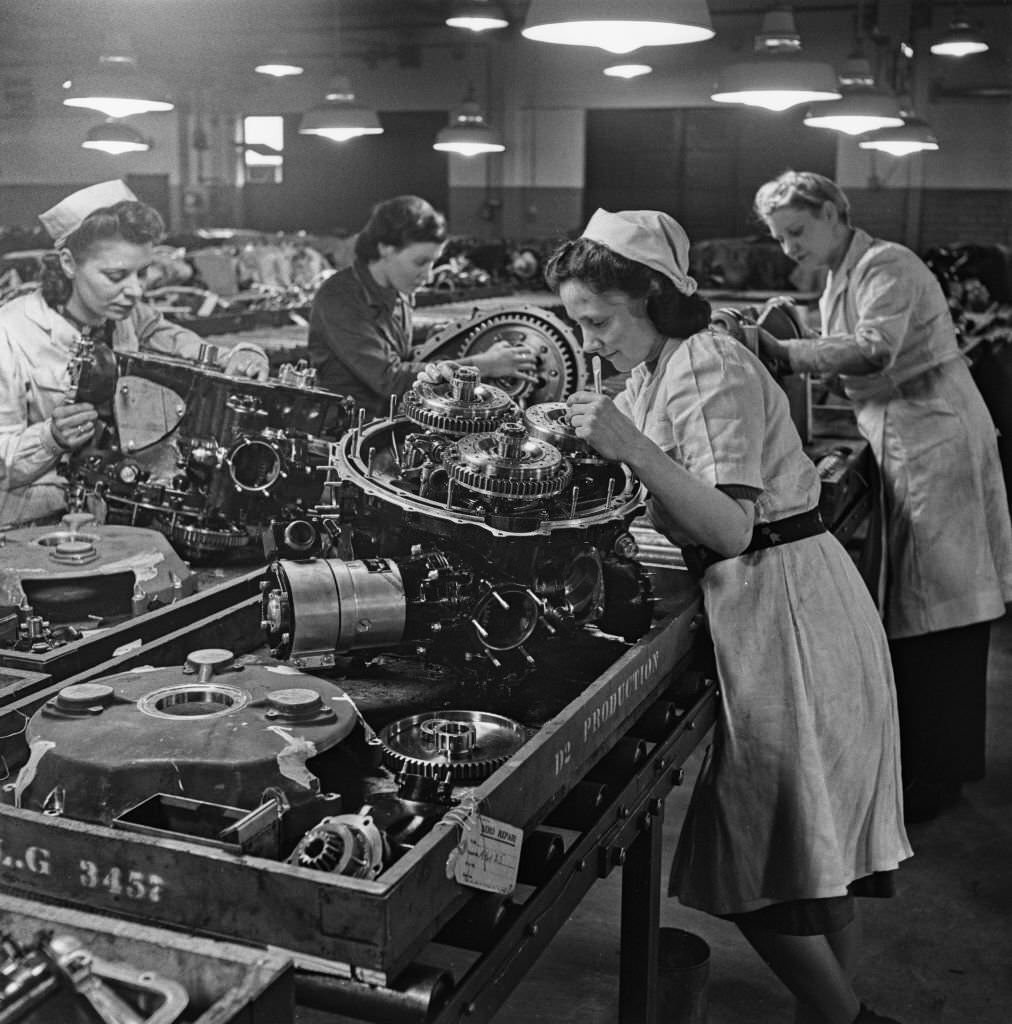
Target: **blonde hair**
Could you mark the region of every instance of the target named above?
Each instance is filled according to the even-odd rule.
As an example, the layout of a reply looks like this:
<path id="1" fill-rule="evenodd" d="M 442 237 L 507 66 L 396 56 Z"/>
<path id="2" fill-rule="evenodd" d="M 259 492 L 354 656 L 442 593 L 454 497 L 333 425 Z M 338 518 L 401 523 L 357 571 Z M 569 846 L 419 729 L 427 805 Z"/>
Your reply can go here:
<path id="1" fill-rule="evenodd" d="M 753 209 L 759 219 L 764 220 L 773 213 L 786 207 L 805 208 L 817 211 L 821 209 L 824 203 L 829 202 L 836 208 L 842 223 L 850 224 L 850 204 L 845 194 L 834 181 L 818 173 L 788 170 L 759 188 L 754 198 Z"/>

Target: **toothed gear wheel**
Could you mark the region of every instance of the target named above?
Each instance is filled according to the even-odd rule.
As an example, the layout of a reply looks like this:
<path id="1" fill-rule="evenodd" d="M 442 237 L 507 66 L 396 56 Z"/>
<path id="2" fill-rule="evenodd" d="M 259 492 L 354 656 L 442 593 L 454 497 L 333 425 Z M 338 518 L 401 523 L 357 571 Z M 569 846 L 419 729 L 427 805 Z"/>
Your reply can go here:
<path id="1" fill-rule="evenodd" d="M 288 858 L 288 863 L 315 870 L 358 878 L 374 878 L 381 872 L 388 849 L 384 836 L 373 820 L 370 807 L 364 807 L 361 812 L 324 818 L 304 835 Z"/>
<path id="2" fill-rule="evenodd" d="M 569 420 L 567 403 L 563 402 L 547 402 L 529 406 L 524 412 L 524 421 L 531 436 L 536 439 L 548 442 L 562 451 L 568 453 L 588 454 L 592 451 L 589 446 L 583 439 L 579 438 Z"/>
<path id="3" fill-rule="evenodd" d="M 198 558 L 224 551 L 242 548 L 251 542 L 249 536 L 244 532 L 226 529 L 220 530 L 205 528 L 179 522 L 175 522 L 169 527 L 168 536 L 170 542 L 180 550 L 184 550 L 188 557 Z"/>
<path id="4" fill-rule="evenodd" d="M 572 475 L 571 466 L 559 450 L 547 442 L 531 438 L 521 423 L 505 423 L 494 432 L 462 438 L 446 456 L 447 469 L 452 482 L 469 490 L 493 498 L 522 499 L 541 499 L 558 495 L 569 485 Z"/>
<path id="5" fill-rule="evenodd" d="M 521 724 L 504 716 L 474 710 L 451 710 L 424 713 L 395 721 L 380 730 L 384 762 L 391 771 L 442 779 L 448 771 L 452 782 L 471 782 L 485 779 L 510 758 L 528 739 L 528 730 Z"/>
<path id="6" fill-rule="evenodd" d="M 451 381 L 419 381 L 403 396 L 402 411 L 417 426 L 440 433 L 457 436 L 490 432 L 505 420 L 515 418 L 518 411 L 513 401 L 501 388 L 468 380 L 461 386 L 459 369 Z"/>
<path id="7" fill-rule="evenodd" d="M 441 330 L 426 343 L 419 354 L 420 360 L 441 359 L 466 360 L 466 356 L 485 352 L 499 341 L 528 345 L 537 357 L 536 383 L 513 377 L 497 378 L 495 383 L 513 399 L 530 404 L 562 400 L 586 385 L 587 367 L 576 336 L 570 327 L 547 309 L 525 304 L 515 309 L 502 309 L 451 324 Z"/>
<path id="8" fill-rule="evenodd" d="M 344 839 L 324 826 L 318 825 L 305 835 L 300 841 L 292 859 L 298 866 L 331 873 L 339 864 L 345 847 Z"/>

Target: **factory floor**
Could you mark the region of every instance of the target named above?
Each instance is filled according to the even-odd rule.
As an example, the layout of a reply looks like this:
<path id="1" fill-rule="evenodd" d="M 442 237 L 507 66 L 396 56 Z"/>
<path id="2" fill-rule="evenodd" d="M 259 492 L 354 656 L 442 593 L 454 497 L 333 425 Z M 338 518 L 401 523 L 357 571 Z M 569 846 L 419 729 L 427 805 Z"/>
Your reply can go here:
<path id="1" fill-rule="evenodd" d="M 915 856 L 903 864 L 897 876 L 897 895 L 891 900 L 860 900 L 866 938 L 855 985 L 869 1006 L 906 1024 L 1008 1024 L 1012 1019 L 1012 614 L 993 627 L 989 671 L 989 763 L 987 779 L 966 786 L 959 802 L 934 820 L 907 827 Z M 493 1020 L 497 1024 L 618 1024 L 620 875 L 616 872 L 595 886 L 535 966 Z M 793 1002 L 733 926 L 664 899 L 661 926 L 687 930 L 703 938 L 710 947 L 707 1024 L 791 1024 Z M 685 786 L 672 791 L 665 810 L 665 863 L 669 862 L 702 752 L 689 762 Z M 662 1009 L 655 1024 L 691 1024 L 684 1016 L 676 1019 Z"/>

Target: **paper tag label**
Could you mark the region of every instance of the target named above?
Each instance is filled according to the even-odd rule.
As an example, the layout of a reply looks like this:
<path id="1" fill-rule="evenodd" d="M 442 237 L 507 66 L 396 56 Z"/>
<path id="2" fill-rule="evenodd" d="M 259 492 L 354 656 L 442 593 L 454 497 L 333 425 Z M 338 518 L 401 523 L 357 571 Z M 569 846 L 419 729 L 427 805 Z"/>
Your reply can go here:
<path id="1" fill-rule="evenodd" d="M 515 890 L 523 837 L 523 830 L 483 815 L 470 815 L 462 830 L 462 839 L 451 857 L 453 876 L 459 883 L 473 888 L 506 895 Z"/>

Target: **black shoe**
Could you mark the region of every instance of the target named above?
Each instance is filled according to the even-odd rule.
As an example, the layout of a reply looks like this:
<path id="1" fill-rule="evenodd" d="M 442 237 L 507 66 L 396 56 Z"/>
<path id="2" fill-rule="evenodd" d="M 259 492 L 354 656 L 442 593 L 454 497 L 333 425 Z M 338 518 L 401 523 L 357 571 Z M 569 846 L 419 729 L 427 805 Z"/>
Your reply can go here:
<path id="1" fill-rule="evenodd" d="M 862 1003 L 860 1011 L 852 1024 L 900 1024 L 900 1022 L 894 1018 L 878 1014 Z"/>

